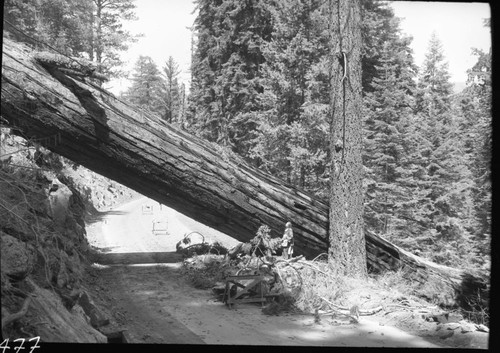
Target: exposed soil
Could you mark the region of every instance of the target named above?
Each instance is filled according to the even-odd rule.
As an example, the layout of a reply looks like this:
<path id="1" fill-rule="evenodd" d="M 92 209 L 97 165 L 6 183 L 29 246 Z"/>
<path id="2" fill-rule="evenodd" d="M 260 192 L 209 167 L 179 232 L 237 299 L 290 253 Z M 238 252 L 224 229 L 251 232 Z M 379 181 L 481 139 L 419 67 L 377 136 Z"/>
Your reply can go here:
<path id="1" fill-rule="evenodd" d="M 135 343 L 231 344 L 244 345 L 285 345 L 387 347 L 450 347 L 487 348 L 488 334 L 480 332 L 461 333 L 446 329 L 436 331 L 437 325 L 402 313 L 380 313 L 375 316 L 362 316 L 357 324 L 336 324 L 326 317 L 316 324 L 312 315 L 284 314 L 277 316 L 267 316 L 262 313 L 260 305 L 248 304 L 238 304 L 231 310 L 216 298 L 210 290 L 195 289 L 181 273 L 182 257 L 175 252 L 175 245 L 187 233 L 194 231 L 201 232 L 209 241 L 218 241 L 228 247 L 235 245 L 236 240 L 190 219 L 168 208 L 146 198 L 140 198 L 107 212 L 103 212 L 87 225 L 88 243 L 102 251 L 86 280 L 95 301 L 111 319 L 111 323 L 103 331 L 125 331 L 128 342 Z M 167 234 L 153 232 L 153 221 L 166 222 Z M 164 222 L 159 228 L 165 228 Z"/>

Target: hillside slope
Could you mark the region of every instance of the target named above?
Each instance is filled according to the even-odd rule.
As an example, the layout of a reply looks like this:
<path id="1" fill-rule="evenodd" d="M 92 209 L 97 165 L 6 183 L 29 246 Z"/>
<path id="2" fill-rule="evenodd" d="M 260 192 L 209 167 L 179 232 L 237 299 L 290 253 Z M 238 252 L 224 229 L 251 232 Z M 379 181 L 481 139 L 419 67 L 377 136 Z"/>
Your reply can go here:
<path id="1" fill-rule="evenodd" d="M 0 167 L 0 212 L 1 268 L 2 336 L 11 338 L 40 336 L 42 341 L 53 342 L 107 342 L 107 338 L 96 329 L 100 326 L 92 321 L 94 307 L 89 304 L 83 277 L 89 265 L 88 257 L 90 250 L 86 237 L 85 218 L 125 200 L 135 197 L 136 193 L 61 158 L 18 137 L 11 136 L 8 129 L 3 129 L 0 149 L 3 161 Z"/>

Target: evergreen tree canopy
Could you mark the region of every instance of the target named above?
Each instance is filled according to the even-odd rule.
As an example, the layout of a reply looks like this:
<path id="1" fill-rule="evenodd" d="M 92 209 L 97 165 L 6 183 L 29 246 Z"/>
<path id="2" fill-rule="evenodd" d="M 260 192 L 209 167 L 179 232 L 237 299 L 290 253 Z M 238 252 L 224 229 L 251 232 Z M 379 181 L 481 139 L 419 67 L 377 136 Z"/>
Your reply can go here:
<path id="1" fill-rule="evenodd" d="M 329 98 L 329 63 L 328 54 L 327 5 L 320 1 L 295 0 L 284 2 L 275 2 L 271 9 L 273 28 L 272 39 L 264 44 L 263 53 L 265 61 L 262 65 L 264 91 L 259 96 L 261 110 L 258 115 L 258 134 L 251 156 L 258 165 L 286 181 L 321 194 L 327 195 L 326 157 L 328 153 L 328 127 L 327 118 Z"/>
<path id="2" fill-rule="evenodd" d="M 165 112 L 162 117 L 168 122 L 179 122 L 182 120 L 181 111 L 181 89 L 179 85 L 178 78 L 181 71 L 180 70 L 178 65 L 175 61 L 172 56 L 170 56 L 164 66 L 162 74 L 163 78 L 162 92 L 161 97 Z"/>
<path id="3" fill-rule="evenodd" d="M 382 46 L 380 57 L 381 66 L 375 65 L 376 72 L 371 83 L 372 89 L 365 95 L 365 141 L 364 156 L 366 197 L 365 202 L 365 222 L 374 230 L 391 238 L 395 235 L 405 231 L 407 220 L 411 216 L 413 204 L 411 189 L 411 163 L 412 147 L 410 135 L 412 131 L 410 125 L 412 109 L 414 102 L 411 89 L 414 76 L 409 48 L 403 50 L 389 42 L 385 42 Z"/>
<path id="4" fill-rule="evenodd" d="M 445 60 L 442 47 L 442 43 L 438 37 L 436 32 L 433 32 L 430 39 L 424 62 L 421 68 L 418 82 L 419 92 L 417 103 L 417 112 L 424 112 L 429 115 L 434 115 L 438 116 L 450 108 L 451 101 L 450 97 L 452 93 L 452 85 L 449 80 L 451 76 L 448 71 L 448 64 Z"/>
<path id="5" fill-rule="evenodd" d="M 466 140 L 462 138 L 463 133 L 460 113 L 453 103 L 452 86 L 449 81 L 450 77 L 442 50 L 442 46 L 435 32 L 429 42 L 429 47 L 419 74 L 414 121 L 416 128 L 413 134 L 418 141 L 415 147 L 414 159 L 417 172 L 414 176 L 415 191 L 412 195 L 415 201 L 414 218 L 421 227 L 418 234 L 412 236 L 410 240 L 414 245 L 419 244 L 424 255 L 438 262 L 450 265 L 469 264 L 474 253 L 471 238 L 475 225 L 472 195 L 472 175 L 466 156 Z"/>
<path id="6" fill-rule="evenodd" d="M 194 116 L 190 117 L 199 133 L 208 139 L 229 146 L 241 155 L 246 156 L 250 147 L 250 142 L 253 138 L 256 125 L 253 115 L 258 106 L 256 95 L 262 91 L 259 68 L 263 61 L 261 50 L 262 43 L 269 39 L 270 31 L 269 14 L 264 1 L 247 1 L 225 0 L 221 1 L 197 0 L 198 15 L 194 25 L 197 37 L 192 69 L 193 73 L 191 100 L 194 107 L 191 111 Z"/>
<path id="7" fill-rule="evenodd" d="M 460 96 L 460 106 L 464 119 L 462 130 L 468 132 L 462 135 L 465 139 L 466 151 L 473 175 L 474 186 L 473 190 L 474 206 L 478 227 L 474 233 L 481 256 L 489 256 L 490 252 L 492 199 L 491 163 L 492 155 L 492 116 L 491 107 L 492 103 L 491 66 L 491 48 L 489 54 L 477 49 L 473 49 L 473 53 L 477 56 L 477 61 L 473 67 L 468 70 L 468 85 Z"/>
<path id="8" fill-rule="evenodd" d="M 164 111 L 164 108 L 162 102 L 162 85 L 163 83 L 159 69 L 153 60 L 147 56 L 140 56 L 137 61 L 133 70 L 133 74 L 131 79 L 132 84 L 126 92 L 124 92 L 122 96 L 137 107 L 148 110 L 161 116 Z"/>
<path id="9" fill-rule="evenodd" d="M 100 66 L 101 72 L 109 76 L 118 77 L 124 74 L 121 69 L 122 61 L 120 58 L 120 53 L 128 49 L 129 43 L 136 41 L 138 37 L 132 35 L 127 31 L 123 29 L 123 21 L 128 21 L 137 19 L 134 11 L 136 6 L 132 0 L 93 0 L 93 7 L 90 26 L 89 45 L 88 55 L 92 61 L 96 61 Z"/>
<path id="10" fill-rule="evenodd" d="M 31 40 L 14 29 L 8 23 L 23 31 L 30 37 L 45 43 L 65 54 L 77 57 L 83 57 L 98 63 L 98 70 L 105 75 L 115 77 L 121 74 L 121 67 L 120 53 L 127 49 L 129 43 L 134 41 L 135 37 L 123 29 L 123 21 L 136 20 L 134 0 L 37 0 L 28 2 L 21 0 L 6 0 L 4 6 L 4 28 L 17 40 L 30 43 L 43 50 L 48 50 L 48 48 L 35 41 Z"/>

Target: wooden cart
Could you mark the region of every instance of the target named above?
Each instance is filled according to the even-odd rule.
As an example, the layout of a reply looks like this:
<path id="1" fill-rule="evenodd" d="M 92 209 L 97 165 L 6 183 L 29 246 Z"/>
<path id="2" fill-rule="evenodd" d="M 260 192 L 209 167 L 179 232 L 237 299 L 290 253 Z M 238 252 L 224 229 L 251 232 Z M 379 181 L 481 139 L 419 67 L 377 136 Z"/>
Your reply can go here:
<path id="1" fill-rule="evenodd" d="M 235 276 L 229 276 L 226 280 L 225 290 L 223 296 L 223 301 L 231 310 L 231 305 L 237 303 L 244 303 L 257 302 L 264 303 L 267 299 L 264 292 L 264 288 L 263 284 L 264 276 L 260 275 L 239 275 Z"/>
<path id="2" fill-rule="evenodd" d="M 167 221 L 159 221 L 153 220 L 153 225 L 152 232 L 154 235 L 158 235 L 162 234 L 164 235 L 168 235 L 168 225 Z"/>

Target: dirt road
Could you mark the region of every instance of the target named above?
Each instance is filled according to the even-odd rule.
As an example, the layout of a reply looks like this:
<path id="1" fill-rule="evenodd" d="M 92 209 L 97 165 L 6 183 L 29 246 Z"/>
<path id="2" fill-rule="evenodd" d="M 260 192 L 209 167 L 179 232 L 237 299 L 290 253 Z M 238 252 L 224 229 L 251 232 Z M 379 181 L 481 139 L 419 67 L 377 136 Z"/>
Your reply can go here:
<path id="1" fill-rule="evenodd" d="M 214 241 L 218 241 L 229 247 L 237 243 L 234 239 L 196 222 L 168 208 L 146 198 L 140 198 L 104 214 L 101 220 L 88 226 L 88 237 L 90 244 L 107 252 L 98 260 L 105 265 L 96 265 L 93 275 L 98 302 L 108 307 L 108 314 L 114 318 L 121 329 L 126 329 L 131 342 L 138 343 L 232 344 L 243 345 L 297 345 L 320 346 L 403 347 L 441 347 L 391 326 L 382 326 L 379 319 L 371 317 L 361 317 L 358 324 L 333 326 L 326 319 L 317 325 L 311 315 L 295 315 L 265 316 L 258 305 L 241 304 L 230 310 L 213 296 L 210 291 L 194 289 L 180 273 L 181 259 L 175 252 L 175 244 L 188 232 L 197 231 Z M 166 221 L 168 234 L 153 234 L 153 221 Z"/>

